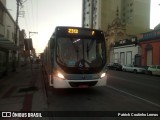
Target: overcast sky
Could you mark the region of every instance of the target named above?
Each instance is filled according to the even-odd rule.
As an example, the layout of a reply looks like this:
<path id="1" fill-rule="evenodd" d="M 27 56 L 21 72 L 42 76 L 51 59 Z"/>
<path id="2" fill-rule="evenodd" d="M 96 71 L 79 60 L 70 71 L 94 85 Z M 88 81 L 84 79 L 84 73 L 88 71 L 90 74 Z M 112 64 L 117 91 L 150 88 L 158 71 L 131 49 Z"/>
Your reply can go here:
<path id="1" fill-rule="evenodd" d="M 44 49 L 54 30 L 56 26 L 81 26 L 82 22 L 82 0 L 26 0 L 26 2 L 22 5 L 24 5 L 20 10 L 25 12 L 25 13 L 24 17 L 20 17 L 19 19 L 19 23 L 20 29 L 25 29 L 28 38 L 28 35 L 29 31 L 34 32 L 38 32 L 38 34 L 33 34 L 35 35 L 31 36 L 33 40 L 33 44 L 35 48 L 37 53 L 43 52 Z M 150 28 L 153 29 L 159 22 L 160 24 L 160 14 L 156 11 L 160 11 L 160 5 L 160 0 L 151 0 L 151 9 Z M 7 0 L 7 7 L 12 15 L 15 20 L 16 12 L 16 0 Z"/>

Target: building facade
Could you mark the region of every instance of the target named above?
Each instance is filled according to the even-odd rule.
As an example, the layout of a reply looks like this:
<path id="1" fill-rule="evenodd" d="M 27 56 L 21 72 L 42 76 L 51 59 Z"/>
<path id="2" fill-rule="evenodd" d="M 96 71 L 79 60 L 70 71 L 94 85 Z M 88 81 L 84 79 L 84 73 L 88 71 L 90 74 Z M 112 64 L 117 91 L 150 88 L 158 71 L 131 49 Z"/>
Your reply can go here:
<path id="1" fill-rule="evenodd" d="M 139 43 L 141 47 L 141 52 L 142 56 L 141 61 L 142 65 L 146 66 L 155 65 L 160 65 L 160 28 L 158 29 L 152 30 L 152 31 L 140 34 L 138 36 Z"/>
<path id="2" fill-rule="evenodd" d="M 83 27 L 100 29 L 106 32 L 108 24 L 109 25 L 113 23 L 112 22 L 115 18 L 116 17 L 115 15 L 118 7 L 119 11 L 119 16 L 123 23 L 126 24 L 126 30 L 127 35 L 136 35 L 140 33 L 149 31 L 151 29 L 149 28 L 150 22 L 150 0 L 83 0 L 83 10 L 82 25 Z"/>
<path id="3" fill-rule="evenodd" d="M 117 42 L 121 40 L 126 39 L 127 39 L 126 30 L 126 25 L 122 23 L 122 22 L 119 16 L 119 10 L 117 9 L 116 17 L 112 22 L 110 26 L 109 24 L 106 32 L 106 36 L 107 42 L 106 40 L 107 46 L 107 60 L 109 63 L 113 61 L 113 53 L 114 53 L 113 49 L 114 49 L 113 47 L 116 41 Z"/>
<path id="4" fill-rule="evenodd" d="M 86 28 L 89 28 L 100 29 L 101 21 L 101 0 L 83 0 L 83 6 L 82 11 L 83 9 L 82 14 L 83 12 L 82 19 L 82 26 Z"/>
<path id="5" fill-rule="evenodd" d="M 146 32 L 150 30 L 149 25 L 150 27 L 150 0 L 92 0 L 83 0 L 83 18 L 82 22 L 83 27 L 93 28 L 98 29 L 100 29 L 106 32 L 107 53 L 107 61 L 108 63 L 113 62 L 113 50 L 114 42 L 117 42 L 123 39 L 130 39 L 140 33 Z"/>
<path id="6" fill-rule="evenodd" d="M 114 48 L 113 61 L 116 63 L 118 63 L 122 65 L 130 64 L 134 64 L 140 66 L 140 64 L 136 64 L 141 62 L 136 60 L 139 60 L 135 58 L 137 57 L 136 56 L 140 54 L 139 48 L 140 50 L 140 48 L 137 43 L 137 39 L 135 38 L 131 38 L 133 39 L 128 40 L 130 39 L 119 40 L 121 41 L 115 42 Z"/>
<path id="7" fill-rule="evenodd" d="M 17 64 L 18 64 L 19 58 L 19 34 L 19 26 L 18 29 L 17 35 L 16 37 L 15 30 L 17 25 L 16 23 L 6 8 L 6 2 L 5 0 L 1 0 L 0 3 L 0 76 L 4 74 L 8 74 L 6 73 L 13 70 L 14 72 Z"/>

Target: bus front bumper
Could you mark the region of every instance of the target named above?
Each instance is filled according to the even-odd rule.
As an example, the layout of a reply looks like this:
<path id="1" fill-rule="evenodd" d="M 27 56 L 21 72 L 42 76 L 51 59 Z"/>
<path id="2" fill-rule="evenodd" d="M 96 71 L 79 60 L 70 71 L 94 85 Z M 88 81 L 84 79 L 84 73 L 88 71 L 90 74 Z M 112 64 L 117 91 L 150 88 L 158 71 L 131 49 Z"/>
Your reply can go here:
<path id="1" fill-rule="evenodd" d="M 87 80 L 72 80 L 62 79 L 58 77 L 53 77 L 53 79 L 50 79 L 50 86 L 53 86 L 55 88 L 80 88 L 87 87 L 102 86 L 106 86 L 107 82 L 107 76 L 105 76 L 105 77 L 97 79 Z"/>

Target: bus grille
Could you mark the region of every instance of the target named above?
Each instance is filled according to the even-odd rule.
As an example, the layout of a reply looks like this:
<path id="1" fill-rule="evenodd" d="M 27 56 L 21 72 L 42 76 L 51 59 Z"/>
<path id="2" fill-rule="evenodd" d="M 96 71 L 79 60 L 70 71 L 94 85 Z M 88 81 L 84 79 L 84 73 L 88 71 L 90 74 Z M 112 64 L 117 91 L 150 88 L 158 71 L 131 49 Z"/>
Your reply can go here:
<path id="1" fill-rule="evenodd" d="M 82 85 L 85 85 L 89 87 L 96 85 L 96 83 L 99 81 L 92 81 L 90 82 L 69 82 L 69 84 L 73 87 L 78 87 Z"/>

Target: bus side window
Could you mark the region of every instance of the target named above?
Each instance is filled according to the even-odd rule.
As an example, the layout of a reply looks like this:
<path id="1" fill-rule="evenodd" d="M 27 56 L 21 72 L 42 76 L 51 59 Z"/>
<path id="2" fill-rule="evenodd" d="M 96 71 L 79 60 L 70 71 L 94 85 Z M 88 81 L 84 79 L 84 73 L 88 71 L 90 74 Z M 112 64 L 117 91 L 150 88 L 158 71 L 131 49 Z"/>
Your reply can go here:
<path id="1" fill-rule="evenodd" d="M 51 38 L 50 41 L 50 49 L 54 49 L 54 43 L 55 39 L 53 38 Z"/>
<path id="2" fill-rule="evenodd" d="M 50 41 L 50 50 L 51 60 L 51 64 L 53 68 L 54 66 L 54 45 L 55 41 L 54 43 L 55 39 L 53 38 L 51 38 Z"/>

